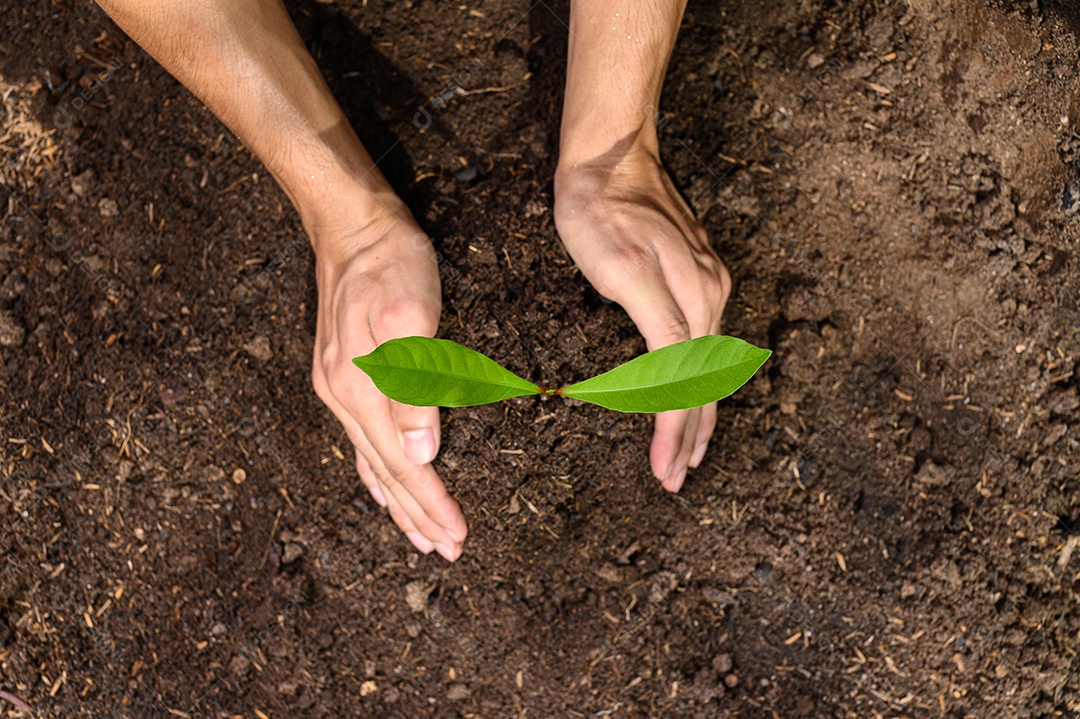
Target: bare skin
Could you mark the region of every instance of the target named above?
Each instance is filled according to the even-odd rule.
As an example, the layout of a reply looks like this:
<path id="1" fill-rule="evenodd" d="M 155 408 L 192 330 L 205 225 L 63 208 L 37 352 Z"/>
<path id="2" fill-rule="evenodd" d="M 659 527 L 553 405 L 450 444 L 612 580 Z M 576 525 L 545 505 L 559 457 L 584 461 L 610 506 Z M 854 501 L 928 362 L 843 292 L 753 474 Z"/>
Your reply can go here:
<path id="1" fill-rule="evenodd" d="M 642 333 L 649 350 L 720 331 L 720 317 L 731 289 L 730 276 L 660 162 L 656 120 L 663 81 L 686 2 L 657 0 L 576 0 L 571 9 L 568 70 L 559 162 L 555 180 L 555 217 L 557 229 L 569 253 L 599 293 L 623 306 Z M 667 490 L 677 492 L 683 485 L 688 469 L 700 465 L 716 423 L 716 403 L 698 409 L 657 414 L 650 454 L 651 469 Z"/>
<path id="2" fill-rule="evenodd" d="M 341 422 L 356 450 L 356 469 L 369 491 L 422 553 L 435 551 L 451 562 L 459 557 L 468 531 L 462 512 L 431 465 L 440 444 L 439 410 L 401 405 L 386 398 L 348 361 L 395 337 L 435 334 L 441 309 L 440 283 L 431 245 L 352 130 L 299 37 L 280 0 L 98 0 L 124 30 L 203 101 L 261 159 L 296 206 L 315 250 L 319 302 L 312 377 L 316 393 Z M 556 188 L 556 223 L 567 249 L 597 290 L 624 307 L 642 332 L 650 349 L 717 331 L 731 280 L 660 163 L 655 120 L 661 85 L 685 3 L 679 0 L 575 0 L 572 9 L 569 71 Z M 668 490 L 679 491 L 688 468 L 699 465 L 715 424 L 715 405 L 703 409 L 659 414 L 650 455 L 653 471 Z"/>

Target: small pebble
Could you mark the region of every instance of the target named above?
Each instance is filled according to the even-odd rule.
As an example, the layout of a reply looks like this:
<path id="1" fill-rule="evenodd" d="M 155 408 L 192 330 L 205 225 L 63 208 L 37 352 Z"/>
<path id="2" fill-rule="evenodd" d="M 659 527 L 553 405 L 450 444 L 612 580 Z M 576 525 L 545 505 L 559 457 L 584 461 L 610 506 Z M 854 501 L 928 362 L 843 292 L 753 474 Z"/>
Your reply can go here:
<path id="1" fill-rule="evenodd" d="M 25 275 L 17 269 L 10 272 L 0 285 L 0 301 L 12 301 L 21 295 L 28 288 L 28 283 Z"/>
<path id="2" fill-rule="evenodd" d="M 649 593 L 648 600 L 650 603 L 657 604 L 663 602 L 676 587 L 678 583 L 678 579 L 676 574 L 668 570 L 662 570 L 653 575 L 649 582 Z"/>
<path id="3" fill-rule="evenodd" d="M 116 201 L 108 198 L 102 198 L 98 204 L 98 209 L 101 216 L 106 217 L 116 217 L 119 213 L 118 205 Z"/>
<path id="4" fill-rule="evenodd" d="M 16 348 L 21 347 L 25 341 L 26 333 L 25 328 L 21 325 L 13 312 L 9 311 L 0 311 L 0 346 Z"/>
<path id="5" fill-rule="evenodd" d="M 1063 213 L 1067 216 L 1075 215 L 1080 209 L 1080 180 L 1076 180 L 1065 187 L 1061 201 L 1061 206 Z"/>
<path id="6" fill-rule="evenodd" d="M 78 175 L 71 177 L 71 188 L 73 193 L 78 197 L 83 197 L 86 193 L 89 186 L 93 180 L 93 171 L 88 169 Z"/>
<path id="7" fill-rule="evenodd" d="M 288 564 L 296 560 L 302 556 L 303 552 L 303 546 L 298 543 L 291 542 L 286 544 L 284 550 L 281 561 L 285 564 Z"/>
<path id="8" fill-rule="evenodd" d="M 737 674 L 732 673 L 724 676 L 724 684 L 729 688 L 734 688 L 738 685 L 739 681 Z"/>
<path id="9" fill-rule="evenodd" d="M 243 349 L 251 356 L 256 359 L 263 362 L 269 361 L 274 356 L 270 344 L 269 339 L 263 335 L 258 335 L 250 342 L 243 345 Z"/>
<path id="10" fill-rule="evenodd" d="M 229 667 L 231 672 L 238 677 L 243 677 L 249 672 L 251 665 L 251 660 L 242 655 L 236 655 L 231 661 Z"/>
<path id="11" fill-rule="evenodd" d="M 931 460 L 927 460 L 918 471 L 915 476 L 915 480 L 920 484 L 929 487 L 939 487 L 948 485 L 950 481 L 949 476 L 945 468 L 936 464 Z"/>
<path id="12" fill-rule="evenodd" d="M 609 563 L 605 563 L 600 566 L 596 573 L 598 577 L 612 584 L 616 584 L 622 581 L 622 576 L 619 570 L 619 568 Z"/>
<path id="13" fill-rule="evenodd" d="M 457 180 L 463 183 L 469 183 L 474 181 L 478 176 L 478 172 L 476 168 L 471 166 L 469 167 L 461 168 L 454 173 Z"/>
<path id="14" fill-rule="evenodd" d="M 428 597 L 435 586 L 429 586 L 420 581 L 414 581 L 405 586 L 406 603 L 412 612 L 417 613 L 422 611 L 426 608 L 428 601 Z"/>
<path id="15" fill-rule="evenodd" d="M 733 605 L 736 601 L 728 594 L 710 586 L 707 586 L 702 589 L 703 596 L 708 602 L 726 607 Z"/>
<path id="16" fill-rule="evenodd" d="M 276 541 L 272 543 L 267 555 L 267 565 L 270 567 L 271 571 L 276 571 L 280 568 L 283 548 L 279 542 Z"/>
<path id="17" fill-rule="evenodd" d="M 719 674 L 725 675 L 729 673 L 733 667 L 733 660 L 731 655 L 727 653 L 722 653 L 714 657 L 712 661 L 713 669 Z"/>

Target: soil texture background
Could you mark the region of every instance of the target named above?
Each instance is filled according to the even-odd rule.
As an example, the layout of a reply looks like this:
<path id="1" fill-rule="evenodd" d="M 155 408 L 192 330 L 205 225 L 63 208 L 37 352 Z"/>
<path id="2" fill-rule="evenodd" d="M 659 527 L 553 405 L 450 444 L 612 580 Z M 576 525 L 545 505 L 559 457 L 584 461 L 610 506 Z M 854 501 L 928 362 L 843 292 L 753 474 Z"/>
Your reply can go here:
<path id="1" fill-rule="evenodd" d="M 309 245 L 283 193 L 238 140 L 92 4 L 36 0 L 0 6 L 0 714 L 18 716 L 23 702 L 40 717 L 817 717 L 1073 717 L 1080 708 L 1078 421 L 1080 177 L 1080 18 L 1069 2 L 982 0 L 701 0 L 690 3 L 661 101 L 663 156 L 735 278 L 724 329 L 776 353 L 753 382 L 722 404 L 711 451 L 678 496 L 667 495 L 647 470 L 651 420 L 538 397 L 445 412 L 439 468 L 471 523 L 464 557 L 454 565 L 415 553 L 355 477 L 348 439 L 309 387 L 316 300 Z M 440 335 L 479 349 L 538 382 L 572 382 L 608 369 L 645 349 L 630 319 L 591 290 L 560 245 L 550 214 L 566 51 L 565 2 L 293 1 L 289 9 L 361 137 L 437 243 L 446 299 Z"/>

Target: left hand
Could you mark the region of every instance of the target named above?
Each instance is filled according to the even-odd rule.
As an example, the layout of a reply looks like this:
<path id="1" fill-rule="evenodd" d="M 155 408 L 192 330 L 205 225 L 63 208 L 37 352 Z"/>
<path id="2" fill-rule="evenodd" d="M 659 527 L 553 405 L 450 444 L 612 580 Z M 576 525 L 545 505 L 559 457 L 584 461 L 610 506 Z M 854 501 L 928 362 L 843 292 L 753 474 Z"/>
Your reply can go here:
<path id="1" fill-rule="evenodd" d="M 622 305 L 643 335 L 649 351 L 671 344 L 719 332 L 722 313 L 731 290 L 730 275 L 654 152 L 632 149 L 616 161 L 606 159 L 558 167 L 555 188 L 555 223 L 566 249 L 599 294 Z M 701 408 L 658 413 L 650 453 L 651 469 L 667 491 L 678 492 L 689 469 L 700 465 L 716 423 L 716 403 Z"/>

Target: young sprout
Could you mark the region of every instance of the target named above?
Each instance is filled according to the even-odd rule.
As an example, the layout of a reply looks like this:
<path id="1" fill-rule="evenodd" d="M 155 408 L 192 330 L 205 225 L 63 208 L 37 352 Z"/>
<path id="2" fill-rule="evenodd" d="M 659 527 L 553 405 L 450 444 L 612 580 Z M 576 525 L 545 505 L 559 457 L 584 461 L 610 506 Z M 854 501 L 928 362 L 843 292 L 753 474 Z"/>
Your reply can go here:
<path id="1" fill-rule="evenodd" d="M 727 397 L 748 381 L 771 354 L 770 350 L 759 348 L 735 337 L 710 335 L 672 345 L 647 353 L 598 376 L 563 388 L 541 387 L 516 375 L 482 354 L 451 341 L 421 337 L 409 337 L 387 341 L 368 354 L 353 360 L 386 396 L 408 405 L 453 407 L 481 405 L 525 395 L 563 395 L 625 413 L 653 413 L 700 407 Z"/>

